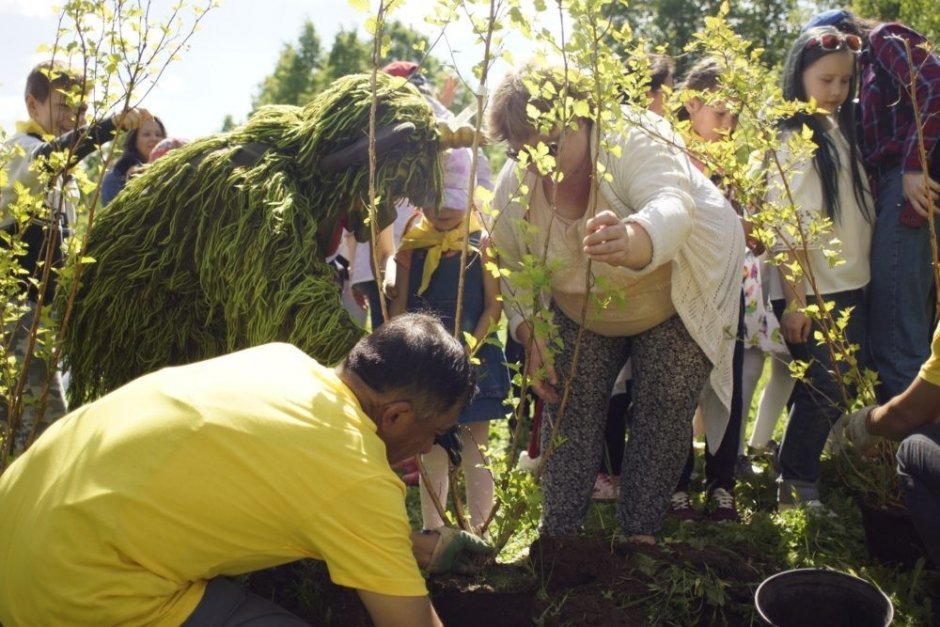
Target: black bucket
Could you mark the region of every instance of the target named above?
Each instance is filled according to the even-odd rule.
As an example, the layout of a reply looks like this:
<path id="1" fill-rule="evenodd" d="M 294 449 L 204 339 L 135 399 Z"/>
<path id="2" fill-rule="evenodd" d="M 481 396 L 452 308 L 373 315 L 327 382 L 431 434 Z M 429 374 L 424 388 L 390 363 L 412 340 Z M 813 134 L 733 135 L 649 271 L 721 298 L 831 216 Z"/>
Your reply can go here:
<path id="1" fill-rule="evenodd" d="M 865 580 L 833 570 L 806 568 L 786 571 L 772 576 L 762 582 L 755 594 L 755 605 L 761 617 L 767 624 L 779 627 L 885 627 L 892 623 L 894 611 L 891 602 L 883 592 Z"/>

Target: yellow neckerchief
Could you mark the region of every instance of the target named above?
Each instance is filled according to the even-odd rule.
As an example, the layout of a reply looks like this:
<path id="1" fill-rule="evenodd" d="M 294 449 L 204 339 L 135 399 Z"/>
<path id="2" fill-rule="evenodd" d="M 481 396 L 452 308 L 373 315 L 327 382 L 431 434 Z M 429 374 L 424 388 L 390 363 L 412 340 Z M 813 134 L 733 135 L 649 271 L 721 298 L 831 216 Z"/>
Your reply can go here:
<path id="1" fill-rule="evenodd" d="M 26 121 L 16 121 L 15 126 L 16 132 L 22 134 L 30 134 L 42 137 L 48 134 L 38 123 L 31 119 Z"/>
<path id="2" fill-rule="evenodd" d="M 421 295 L 428 287 L 431 277 L 437 268 L 443 254 L 447 252 L 461 250 L 463 246 L 463 239 L 464 227 L 462 223 L 452 230 L 439 232 L 423 214 L 419 221 L 408 230 L 402 238 L 398 250 L 403 251 L 418 249 L 428 249 L 423 271 L 422 282 L 416 294 Z M 475 212 L 470 215 L 470 225 L 469 232 L 473 233 L 482 230 L 482 225 Z M 471 245 L 470 249 L 478 253 L 478 249 Z"/>

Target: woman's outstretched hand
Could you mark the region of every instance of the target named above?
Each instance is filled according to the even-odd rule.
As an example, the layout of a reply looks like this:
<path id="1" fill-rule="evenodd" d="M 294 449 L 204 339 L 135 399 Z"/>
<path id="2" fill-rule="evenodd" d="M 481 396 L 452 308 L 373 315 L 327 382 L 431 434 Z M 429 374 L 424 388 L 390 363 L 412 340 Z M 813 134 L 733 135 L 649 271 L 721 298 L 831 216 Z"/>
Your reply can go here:
<path id="1" fill-rule="evenodd" d="M 633 222 L 624 222 L 613 212 L 606 210 L 587 220 L 586 226 L 589 234 L 583 239 L 584 253 L 593 260 L 617 266 L 640 269 L 649 264 L 652 259 L 652 243 L 649 235 L 643 227 Z"/>

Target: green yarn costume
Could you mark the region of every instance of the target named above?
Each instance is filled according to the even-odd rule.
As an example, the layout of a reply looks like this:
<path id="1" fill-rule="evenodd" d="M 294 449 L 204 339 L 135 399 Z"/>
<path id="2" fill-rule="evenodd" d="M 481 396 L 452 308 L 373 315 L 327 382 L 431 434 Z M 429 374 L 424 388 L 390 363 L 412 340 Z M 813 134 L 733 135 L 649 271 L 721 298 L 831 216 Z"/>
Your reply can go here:
<path id="1" fill-rule="evenodd" d="M 368 135 L 372 93 L 369 75 L 354 75 L 340 79 L 306 107 L 271 106 L 260 109 L 246 124 L 230 132 L 195 141 L 169 153 L 132 181 L 96 219 L 83 255 L 95 261 L 84 267 L 70 319 L 62 336 L 65 365 L 71 372 L 69 395 L 72 406 L 88 402 L 139 376 L 166 366 L 184 364 L 271 341 L 291 342 L 323 363 L 337 363 L 364 333 L 343 309 L 333 268 L 323 261 L 343 219 L 361 242 L 368 238 L 368 165 L 359 165 L 326 174 L 318 165 L 323 158 Z M 412 85 L 380 73 L 376 78 L 377 127 L 406 121 L 417 127 L 404 142 L 377 156 L 376 188 L 379 229 L 394 221 L 396 200 L 405 197 L 440 201 L 439 133 L 432 109 Z M 63 319 L 69 286 L 65 283 L 58 292 L 59 320 Z"/>

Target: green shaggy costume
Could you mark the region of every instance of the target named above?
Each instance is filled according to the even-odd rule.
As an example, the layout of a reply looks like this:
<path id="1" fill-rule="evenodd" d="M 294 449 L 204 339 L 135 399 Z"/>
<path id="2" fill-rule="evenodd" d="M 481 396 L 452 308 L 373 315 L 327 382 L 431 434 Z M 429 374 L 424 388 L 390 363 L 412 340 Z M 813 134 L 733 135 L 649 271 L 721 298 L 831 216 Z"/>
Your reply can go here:
<path id="1" fill-rule="evenodd" d="M 326 364 L 342 359 L 363 332 L 343 309 L 334 270 L 324 260 L 344 221 L 360 240 L 368 239 L 368 167 L 363 162 L 328 173 L 321 161 L 368 135 L 372 90 L 368 74 L 342 78 L 306 107 L 272 106 L 259 110 L 247 123 L 231 132 L 202 139 L 167 154 L 130 183 L 96 219 L 84 255 L 95 260 L 83 268 L 75 302 L 63 337 L 65 365 L 71 372 L 70 401 L 75 406 L 92 400 L 141 375 L 166 366 L 184 364 L 271 341 L 291 342 Z M 403 197 L 439 203 L 441 188 L 439 131 L 431 108 L 417 90 L 404 81 L 381 74 L 377 78 L 377 127 L 410 121 L 415 128 L 408 138 L 377 157 L 378 227 L 394 221 L 394 202 Z M 63 319 L 68 285 L 59 286 L 59 320 Z"/>

